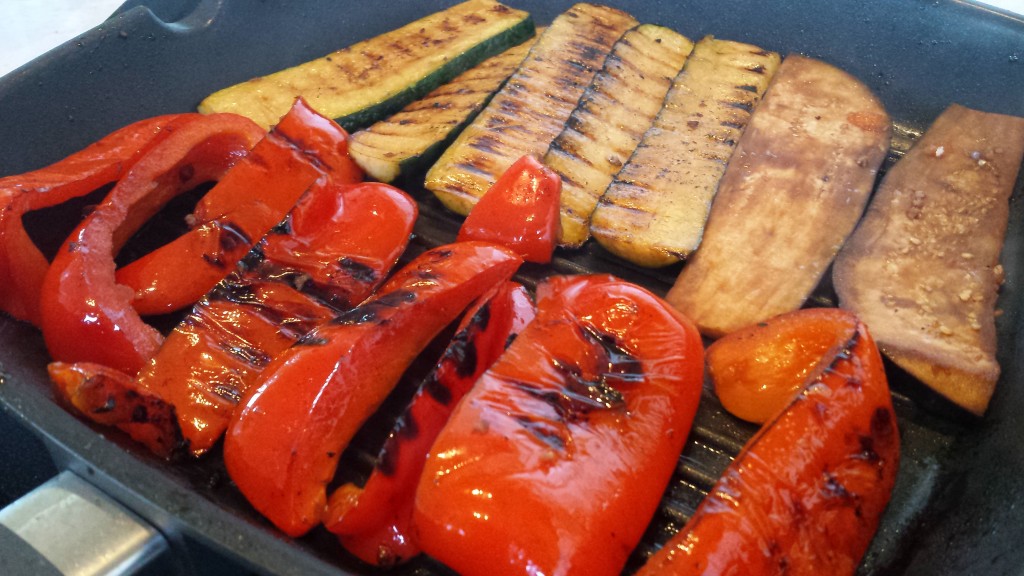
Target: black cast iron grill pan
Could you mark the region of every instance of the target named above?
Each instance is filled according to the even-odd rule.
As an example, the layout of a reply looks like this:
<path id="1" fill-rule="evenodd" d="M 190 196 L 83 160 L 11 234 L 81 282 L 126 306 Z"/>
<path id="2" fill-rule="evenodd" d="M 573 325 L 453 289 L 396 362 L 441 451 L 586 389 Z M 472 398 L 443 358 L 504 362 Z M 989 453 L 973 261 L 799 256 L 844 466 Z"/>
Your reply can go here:
<path id="1" fill-rule="evenodd" d="M 0 80 L 0 176 L 46 165 L 128 122 L 156 114 L 191 111 L 202 97 L 218 88 L 306 60 L 436 11 L 453 2 L 397 0 L 383 4 L 310 0 L 286 5 L 235 0 L 131 0 L 104 24 Z M 296 541 L 284 537 L 252 510 L 228 479 L 218 452 L 198 461 L 163 462 L 114 430 L 93 427 L 55 405 L 45 374 L 46 354 L 40 335 L 32 328 L 4 317 L 0 319 L 0 429 L 14 434 L 0 444 L 3 468 L 0 497 L 13 498 L 53 470 L 70 470 L 95 484 L 153 525 L 170 541 L 172 553 L 161 574 L 366 574 L 374 572 L 345 555 L 333 536 L 322 530 Z M 797 52 L 836 64 L 866 82 L 881 98 L 897 124 L 890 166 L 947 105 L 954 102 L 988 111 L 1024 115 L 1024 19 L 974 4 L 951 1 L 894 0 L 857 2 L 723 0 L 719 2 L 616 0 L 608 3 L 632 13 L 641 21 L 667 25 L 694 39 L 706 34 L 754 43 L 783 54 Z M 903 457 L 894 496 L 861 574 L 1024 574 L 1024 447 L 1024 319 L 1021 315 L 1024 249 L 1024 193 L 1019 181 L 1011 202 L 1010 229 L 1002 258 L 1007 278 L 999 304 L 999 358 L 1004 371 L 988 414 L 979 420 L 952 408 L 892 365 L 888 369 L 903 441 Z M 634 569 L 688 518 L 754 428 L 724 413 L 711 391 L 706 390 L 691 435 L 660 508 L 626 570 Z M 529 285 L 552 273 L 611 272 L 664 294 L 679 268 L 648 272 L 617 260 L 591 244 L 577 252 L 558 252 L 551 267 L 527 266 L 519 278 Z M 413 251 L 451 241 L 460 222 L 422 189 L 422 174 L 399 184 L 422 203 Z M 344 455 L 353 474 L 366 473 L 382 434 L 403 400 L 398 394 Z M 68 216 L 53 212 L 31 223 L 37 239 L 57 245 L 69 226 Z M 570 3 L 510 0 L 508 4 L 531 11 L 538 23 L 548 22 Z M 451 573 L 428 558 L 392 572 L 421 575 Z M 827 281 L 817 288 L 808 305 L 832 305 L 835 295 Z M 434 362 L 429 351 L 408 379 Z"/>

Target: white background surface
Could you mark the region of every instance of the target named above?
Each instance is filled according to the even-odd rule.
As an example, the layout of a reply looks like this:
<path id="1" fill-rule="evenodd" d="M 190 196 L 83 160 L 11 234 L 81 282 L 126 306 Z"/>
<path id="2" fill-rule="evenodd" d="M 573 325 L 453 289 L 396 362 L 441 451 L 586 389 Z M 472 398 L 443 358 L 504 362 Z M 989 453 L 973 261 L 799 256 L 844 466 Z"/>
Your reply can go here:
<path id="1" fill-rule="evenodd" d="M 124 0 L 0 0 L 0 77 L 45 52 L 102 23 Z M 1024 14 L 1024 0 L 988 0 L 988 4 Z"/>

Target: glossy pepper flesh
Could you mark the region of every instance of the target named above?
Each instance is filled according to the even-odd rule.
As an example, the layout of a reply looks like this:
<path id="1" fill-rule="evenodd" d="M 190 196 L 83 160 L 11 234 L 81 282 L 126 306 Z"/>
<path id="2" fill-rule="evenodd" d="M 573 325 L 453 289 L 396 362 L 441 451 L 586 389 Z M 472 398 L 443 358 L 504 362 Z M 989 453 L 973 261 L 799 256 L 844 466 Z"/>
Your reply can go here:
<path id="1" fill-rule="evenodd" d="M 466 312 L 453 338 L 433 371 L 425 380 L 387 438 L 371 474 L 364 485 L 346 484 L 332 494 L 324 523 L 329 530 L 337 534 L 346 549 L 367 563 L 390 566 L 409 560 L 420 552 L 412 515 L 415 490 L 432 444 L 453 409 L 482 373 L 495 362 L 535 315 L 532 299 L 523 286 L 514 282 L 506 282 L 494 289 Z"/>
<path id="2" fill-rule="evenodd" d="M 899 459 L 899 433 L 881 358 L 867 329 L 854 315 L 833 308 L 807 321 L 821 326 L 824 314 L 830 314 L 835 346 L 824 355 L 818 368 L 804 380 L 805 385 L 744 447 L 686 525 L 637 574 L 641 576 L 714 574 L 773 575 L 853 575 L 875 532 L 894 485 Z M 769 320 L 761 332 L 767 342 L 777 321 L 782 331 L 790 331 L 804 311 L 796 317 Z M 793 377 L 799 378 L 800 367 L 796 366 Z"/>
<path id="3" fill-rule="evenodd" d="M 434 443 L 417 489 L 414 520 L 423 550 L 464 576 L 540 574 L 618 575 L 650 521 L 675 468 L 699 402 L 704 364 L 702 341 L 694 325 L 645 289 L 605 275 L 554 279 L 538 288 L 538 315 L 466 395 Z"/>
<path id="4" fill-rule="evenodd" d="M 208 192 L 198 201 L 190 221 L 192 229 L 175 240 L 117 270 L 117 282 L 131 287 L 135 292 L 133 306 L 141 315 L 165 313 L 190 306 L 232 270 L 236 262 L 287 213 L 314 182 L 327 180 L 339 184 L 354 183 L 361 179 L 361 172 L 347 154 L 348 135 L 339 125 L 319 115 L 300 98 L 275 127 Z"/>
<path id="5" fill-rule="evenodd" d="M 534 155 L 525 155 L 511 165 L 475 205 L 461 227 L 458 236 L 458 241 L 471 240 L 489 241 L 509 247 L 529 262 L 542 263 L 550 262 L 559 235 L 560 225 L 559 211 L 560 207 L 561 179 L 558 174 L 544 165 Z"/>
<path id="6" fill-rule="evenodd" d="M 26 232 L 22 218 L 31 211 L 54 206 L 88 194 L 121 178 L 144 153 L 168 134 L 173 123 L 196 116 L 188 114 L 161 116 L 143 120 L 119 129 L 82 150 L 42 169 L 0 179 L 0 279 L 0 309 L 18 319 L 39 325 L 39 297 L 49 262 Z"/>
<path id="7" fill-rule="evenodd" d="M 198 116 L 175 127 L 174 131 L 149 150 L 114 187 L 103 201 L 78 227 L 59 250 L 44 279 L 41 302 L 41 327 L 51 358 L 66 362 L 94 362 L 134 375 L 154 355 L 162 340 L 161 334 L 145 323 L 131 306 L 132 290 L 116 283 L 114 257 L 134 232 L 174 196 L 201 183 L 219 178 L 263 136 L 263 131 L 248 119 L 234 115 Z"/>
<path id="8" fill-rule="evenodd" d="M 139 374 L 136 385 L 174 405 L 182 433 L 193 456 L 207 452 L 223 434 L 238 403 L 271 360 L 316 327 L 364 300 L 381 284 L 406 247 L 418 212 L 415 202 L 402 191 L 382 183 L 338 184 L 317 184 L 290 213 L 287 219 L 261 240 L 235 271 L 194 306 L 190 314 L 167 338 L 156 357 Z"/>
<path id="9" fill-rule="evenodd" d="M 313 331 L 272 361 L 257 380 L 233 417 L 225 439 L 224 458 L 230 476 L 252 505 L 285 533 L 294 537 L 303 534 L 321 522 L 327 505 L 327 486 L 334 476 L 340 454 L 362 424 L 386 398 L 407 367 L 430 340 L 481 294 L 512 276 L 522 259 L 502 247 L 484 243 L 466 242 L 439 247 L 423 253 L 389 280 L 373 298 Z"/>

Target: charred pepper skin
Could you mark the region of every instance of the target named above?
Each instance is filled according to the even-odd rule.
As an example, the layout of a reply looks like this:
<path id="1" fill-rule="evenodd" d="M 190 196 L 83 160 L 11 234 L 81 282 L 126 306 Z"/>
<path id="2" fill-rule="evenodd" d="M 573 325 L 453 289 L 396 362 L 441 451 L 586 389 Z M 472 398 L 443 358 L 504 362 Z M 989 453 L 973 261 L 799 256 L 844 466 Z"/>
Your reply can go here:
<path id="1" fill-rule="evenodd" d="M 523 285 L 507 281 L 491 291 L 466 312 L 452 340 L 433 371 L 426 379 L 386 440 L 373 471 L 364 485 L 346 484 L 332 494 L 324 523 L 328 530 L 337 534 L 344 548 L 365 562 L 382 566 L 394 566 L 417 556 L 420 550 L 412 515 L 416 485 L 422 472 L 430 447 L 456 405 L 484 371 L 493 364 L 536 314 L 532 300 Z"/>
<path id="2" fill-rule="evenodd" d="M 65 242 L 47 272 L 41 291 L 41 328 L 51 357 L 62 362 L 95 362 L 134 376 L 156 352 L 163 340 L 158 331 L 146 324 L 132 307 L 132 290 L 116 283 L 115 255 L 135 231 L 173 197 L 204 182 L 218 179 L 262 138 L 264 131 L 247 118 L 235 115 L 199 116 L 181 124 L 137 161 L 100 204 L 83 221 Z"/>
<path id="3" fill-rule="evenodd" d="M 749 441 L 683 529 L 646 563 L 637 576 L 668 576 L 710 574 L 735 575 L 853 575 L 876 530 L 895 482 L 900 450 L 899 433 L 881 357 L 864 324 L 847 312 L 831 309 L 835 347 L 823 356 L 821 365 L 806 381 L 806 385 Z M 772 332 L 770 319 L 764 331 Z"/>
<path id="4" fill-rule="evenodd" d="M 694 325 L 645 289 L 608 276 L 557 278 L 539 287 L 537 316 L 463 399 L 433 445 L 417 489 L 414 518 L 423 550 L 464 576 L 521 574 L 617 576 L 652 518 L 677 463 L 700 399 L 704 362 L 702 341 Z"/>
<path id="5" fill-rule="evenodd" d="M 225 438 L 224 457 L 230 477 L 253 506 L 290 537 L 303 535 L 322 521 L 327 505 L 327 486 L 334 476 L 340 455 L 358 429 L 388 395 L 408 365 L 436 334 L 459 315 L 469 304 L 492 287 L 511 278 L 523 260 L 505 248 L 487 243 L 463 242 L 428 250 L 395 274 L 374 297 L 307 335 L 272 361 L 235 412 Z"/>

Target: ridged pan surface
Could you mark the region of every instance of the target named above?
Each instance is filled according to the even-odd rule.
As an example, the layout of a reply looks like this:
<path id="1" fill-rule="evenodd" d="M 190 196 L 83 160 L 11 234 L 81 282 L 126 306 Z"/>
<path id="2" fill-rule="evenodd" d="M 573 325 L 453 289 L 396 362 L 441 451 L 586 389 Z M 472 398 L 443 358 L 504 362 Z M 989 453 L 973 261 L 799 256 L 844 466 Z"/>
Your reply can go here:
<path id="1" fill-rule="evenodd" d="M 201 98 L 219 88 L 313 58 L 446 7 L 450 2 L 415 0 L 349 3 L 313 0 L 286 4 L 237 0 L 130 1 L 109 21 L 0 80 L 0 176 L 46 165 L 122 125 L 147 116 L 193 110 Z M 988 111 L 1024 116 L 1024 19 L 963 2 L 910 0 L 663 2 L 616 0 L 607 3 L 633 13 L 640 21 L 669 26 L 695 40 L 705 35 L 757 44 L 782 54 L 799 53 L 834 63 L 865 82 L 879 95 L 897 125 L 889 167 L 945 107 L 953 102 Z M 1004 370 L 989 412 L 983 419 L 970 418 L 942 403 L 915 381 L 888 366 L 903 440 L 903 457 L 895 494 L 861 572 L 865 574 L 1020 574 L 1024 563 L 1024 409 L 1024 289 L 1024 193 L 1019 180 L 1011 203 L 1010 226 L 1002 259 L 1007 275 L 999 303 L 999 358 Z M 165 462 L 152 457 L 115 431 L 93 427 L 55 405 L 45 374 L 46 352 L 37 330 L 0 316 L 0 421 L 6 431 L 16 422 L 42 438 L 60 468 L 69 467 L 101 485 L 173 536 L 183 573 L 218 574 L 237 562 L 245 569 L 268 574 L 362 574 L 368 571 L 343 553 L 334 538 L 323 530 L 293 542 L 282 536 L 250 508 L 226 476 L 218 453 L 196 462 Z M 631 570 L 685 521 L 755 428 L 726 415 L 709 389 L 705 391 L 696 423 L 661 507 L 630 564 Z M 529 284 L 551 273 L 612 272 L 665 294 L 679 268 L 650 272 L 627 265 L 590 244 L 578 252 L 559 252 L 552 267 L 527 267 L 521 277 Z M 423 190 L 421 173 L 400 184 L 422 202 L 415 246 L 419 249 L 453 240 L 460 221 Z M 18 454 L 23 444 L 0 443 L 8 486 L 30 484 L 40 473 L 39 454 Z M 388 420 L 380 416 L 348 455 L 357 467 L 367 461 Z M 55 211 L 34 224 L 38 238 L 56 245 L 69 227 L 65 217 Z M 510 0 L 508 4 L 531 11 L 539 24 L 547 23 L 570 3 Z M 399 570 L 395 574 L 448 574 L 445 568 L 425 559 Z M 826 282 L 814 293 L 812 304 L 833 304 L 835 294 Z"/>

